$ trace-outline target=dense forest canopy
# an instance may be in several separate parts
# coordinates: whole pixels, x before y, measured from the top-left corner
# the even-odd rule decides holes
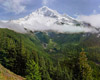
[[[26,80],[99,80],[100,78],[100,38],[96,37],[96,34],[92,34],[88,33],[84,34],[85,33],[69,34],[65,34],[50,32],[47,33],[43,32],[36,32],[32,33],[32,32],[25,34],[17,33],[11,30],[5,29],[0,29],[0,64],[1,64],[6,68],[17,74],[22,76],[25,77]]]

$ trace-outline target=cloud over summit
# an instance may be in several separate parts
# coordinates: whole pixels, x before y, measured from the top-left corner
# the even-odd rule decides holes
[[[54,1],[57,1],[55,0],[42,0],[42,5],[45,6],[51,5]]]
[[[91,15],[88,15],[90,16],[84,15],[82,15],[78,16],[78,18],[79,20],[87,22],[91,24],[96,27],[99,27],[100,29],[100,14],[95,14]]]

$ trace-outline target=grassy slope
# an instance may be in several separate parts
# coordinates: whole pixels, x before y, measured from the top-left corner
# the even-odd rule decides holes
[[[24,80],[24,78],[15,74],[12,72],[11,72],[5,68],[0,64],[0,80]]]

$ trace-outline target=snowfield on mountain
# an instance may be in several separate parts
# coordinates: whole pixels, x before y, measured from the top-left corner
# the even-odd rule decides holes
[[[18,32],[22,33],[26,33],[26,32],[31,30],[31,31],[35,32],[33,31],[43,31],[41,32],[48,31],[53,31],[61,33],[74,33],[85,32],[89,32],[94,33],[99,31],[94,27],[92,26],[88,23],[83,22],[75,19],[67,15],[64,15],[60,14],[56,11],[49,8],[45,6],[43,6],[43,7],[33,12],[29,15],[23,18],[21,18],[17,20],[4,21],[0,21],[0,28],[6,28],[17,31]]]

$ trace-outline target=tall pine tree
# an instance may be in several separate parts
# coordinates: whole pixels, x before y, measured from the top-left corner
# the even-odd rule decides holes
[[[83,49],[79,56],[79,64],[78,62],[79,66],[79,78],[78,76],[79,80],[93,80],[92,75],[92,70],[88,63],[87,59],[86,54]]]
[[[27,74],[26,79],[29,80],[41,80],[41,74],[39,72],[39,68],[37,64],[36,64],[34,60],[28,60],[27,65],[26,69],[27,67],[26,72]]]

